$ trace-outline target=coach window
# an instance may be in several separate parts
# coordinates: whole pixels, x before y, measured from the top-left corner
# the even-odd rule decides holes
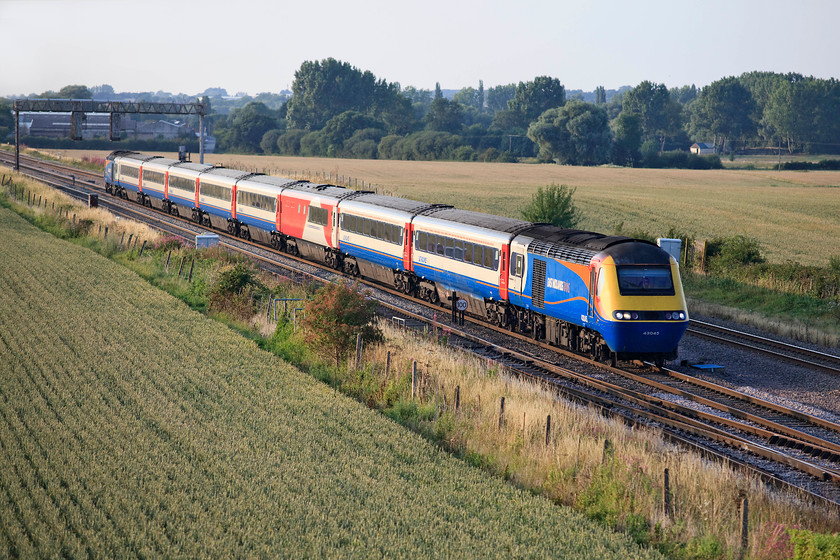
[[[449,258],[453,258],[454,244],[454,240],[451,238],[446,238],[445,241],[445,253],[444,251],[445,256]]]
[[[485,246],[484,253],[484,258],[483,263],[484,267],[493,269],[497,268],[498,264],[498,259],[495,254],[496,252],[495,250]]]
[[[469,242],[464,242],[464,250],[463,261],[469,263],[473,263],[473,259],[474,245]]]
[[[598,273],[597,285],[596,290],[596,296],[600,298],[605,282],[605,274],[602,268]]]
[[[454,249],[453,258],[459,261],[463,261],[464,255],[464,242],[459,240],[455,240],[454,245]]]
[[[523,267],[524,269],[523,256],[517,253],[513,253],[514,267],[513,274],[516,276],[521,278],[523,275]]]

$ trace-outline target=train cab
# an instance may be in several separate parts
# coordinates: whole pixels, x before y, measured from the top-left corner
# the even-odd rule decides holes
[[[617,353],[619,359],[647,359],[659,362],[676,356],[677,346],[688,325],[688,313],[680,279],[678,262],[666,252],[655,245],[641,241],[632,240],[610,247],[593,257],[590,269],[590,289],[587,314],[591,325],[598,330],[611,350]]]

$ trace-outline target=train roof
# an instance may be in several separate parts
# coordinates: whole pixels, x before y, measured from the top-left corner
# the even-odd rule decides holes
[[[527,235],[539,241],[550,243],[559,243],[574,246],[591,250],[597,253],[615,244],[633,240],[624,236],[609,236],[595,232],[573,229],[561,228],[547,224],[535,224],[527,231]]]
[[[521,220],[454,208],[449,206],[438,206],[429,209],[420,214],[432,218],[450,221],[473,226],[504,233],[517,234],[533,227],[533,223]]]
[[[155,159],[161,159],[161,156],[143,154],[138,152],[124,151],[118,151],[112,153],[109,157],[114,155],[114,159],[118,157],[122,160],[130,160],[135,162],[140,163],[146,162]]]
[[[256,174],[247,178],[247,183],[258,183],[262,185],[269,185],[274,187],[283,188],[291,186],[301,181],[297,180],[274,176],[260,174]]]
[[[666,264],[670,262],[667,253],[651,242],[622,236],[612,236],[581,230],[560,228],[546,224],[536,224],[524,233],[533,239],[528,246],[528,252],[544,256],[587,265],[595,255],[602,252],[612,257],[616,264]]]
[[[340,200],[357,194],[364,191],[357,191],[343,187],[329,184],[323,184],[313,183],[306,181],[300,181],[289,186],[294,191],[306,192],[307,194],[327,197]]]
[[[419,202],[414,200],[382,195],[367,192],[363,192],[357,196],[353,197],[352,202],[357,203],[362,203],[389,209],[397,210],[412,214],[419,214],[432,208],[439,207],[452,208],[448,206]]]
[[[203,172],[213,167],[212,165],[208,164],[204,164],[189,162],[181,162],[179,161],[171,166],[171,169],[178,170],[186,170],[198,172]]]
[[[179,163],[179,160],[172,159],[160,157],[159,158],[155,158],[146,162],[146,164],[150,164],[156,166],[165,168],[173,165]]]
[[[207,175],[211,175],[235,180],[245,178],[253,173],[234,169],[221,167],[213,167],[208,169],[201,174],[202,179],[206,178]]]

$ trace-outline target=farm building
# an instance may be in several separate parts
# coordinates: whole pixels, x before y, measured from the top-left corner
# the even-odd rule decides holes
[[[710,155],[715,153],[715,148],[714,144],[704,143],[694,143],[690,148],[690,153],[698,155]]]

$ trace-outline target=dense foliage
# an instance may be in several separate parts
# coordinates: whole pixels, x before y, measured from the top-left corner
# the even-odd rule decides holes
[[[547,223],[558,227],[573,228],[577,226],[582,217],[580,211],[575,205],[572,199],[576,189],[561,185],[553,184],[545,188],[539,187],[529,204],[521,210],[521,216],[525,220],[537,223]]]
[[[840,148],[840,82],[790,73],[752,72],[721,78],[702,88],[691,85],[671,88],[648,80],[617,91],[598,87],[594,92],[569,92],[557,77],[539,76],[530,81],[485,88],[483,83],[444,93],[438,83],[434,91],[392,83],[333,58],[319,61],[305,61],[295,75],[291,93],[228,96],[222,88],[211,88],[199,95],[208,108],[207,128],[217,139],[217,151],[359,158],[482,161],[514,161],[522,157],[567,164],[595,165],[607,162],[627,166],[704,168],[716,166],[676,157],[660,157],[664,152],[687,151],[694,142],[713,144],[718,154],[747,149],[836,154]],[[107,85],[92,87],[69,85],[56,92],[43,92],[42,97],[117,99],[124,97]],[[146,92],[131,94],[132,100],[196,101],[196,97]],[[14,125],[8,117],[8,101],[0,104],[0,135],[10,136]],[[30,145],[47,146],[61,141],[43,139],[28,141]]]
[[[363,341],[368,342],[381,339],[381,334],[374,323],[378,302],[368,298],[358,290],[358,286],[339,282],[331,284],[326,284],[305,307],[306,313],[302,327],[306,329],[308,342],[335,362],[337,368],[356,344],[357,335],[361,335]]]

